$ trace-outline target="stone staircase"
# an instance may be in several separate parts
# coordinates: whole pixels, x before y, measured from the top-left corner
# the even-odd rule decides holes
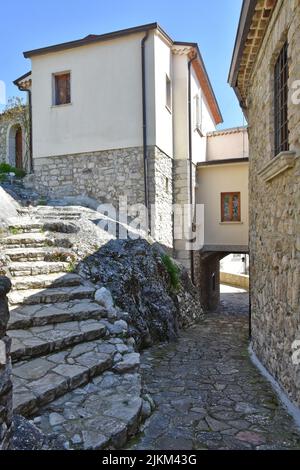
[[[128,338],[126,321],[121,320],[111,321],[108,311],[93,299],[97,287],[72,271],[72,265],[68,257],[70,252],[59,246],[52,246],[52,237],[43,228],[46,220],[77,220],[80,216],[80,211],[68,210],[53,211],[43,208],[34,220],[28,218],[28,210],[24,209],[24,217],[11,223],[8,236],[0,238],[0,251],[9,260],[8,265],[13,288],[9,295],[10,311],[8,334],[12,338],[11,355],[13,366],[14,412],[30,418],[44,433],[59,434],[65,448],[86,449],[117,448],[123,446],[128,438],[138,429],[143,404],[139,371],[139,354],[134,352],[132,337]]]

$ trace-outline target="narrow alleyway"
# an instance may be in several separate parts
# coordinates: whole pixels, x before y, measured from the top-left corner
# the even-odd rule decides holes
[[[237,290],[232,291],[224,286],[221,291],[221,312],[207,315],[203,323],[182,333],[178,342],[154,347],[143,354],[142,363],[145,386],[157,405],[156,410],[148,420],[139,436],[129,443],[128,449],[166,450],[171,449],[184,450],[213,449],[300,449],[300,432],[296,427],[293,420],[278,401],[272,388],[250,361],[248,353],[248,293]]]

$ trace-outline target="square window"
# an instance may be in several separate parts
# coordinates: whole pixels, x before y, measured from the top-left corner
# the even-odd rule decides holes
[[[55,74],[53,80],[54,91],[53,96],[54,94],[53,104],[57,106],[71,103],[70,77],[70,72],[65,72],[63,73]]]
[[[230,193],[221,193],[221,222],[241,222],[241,198],[239,192],[232,192]]]

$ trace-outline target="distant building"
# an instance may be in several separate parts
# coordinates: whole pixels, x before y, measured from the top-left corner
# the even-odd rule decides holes
[[[25,170],[29,170],[29,140],[28,129],[26,125],[26,115],[27,111],[25,107],[18,106],[14,110],[13,108],[0,114],[0,162],[7,163],[16,168]]]

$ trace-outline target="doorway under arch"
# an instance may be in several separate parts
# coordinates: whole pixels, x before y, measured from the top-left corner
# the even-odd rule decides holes
[[[11,126],[9,130],[8,137],[8,160],[9,164],[19,169],[24,169],[23,158],[23,134],[22,127],[18,124],[14,124],[16,125]]]

